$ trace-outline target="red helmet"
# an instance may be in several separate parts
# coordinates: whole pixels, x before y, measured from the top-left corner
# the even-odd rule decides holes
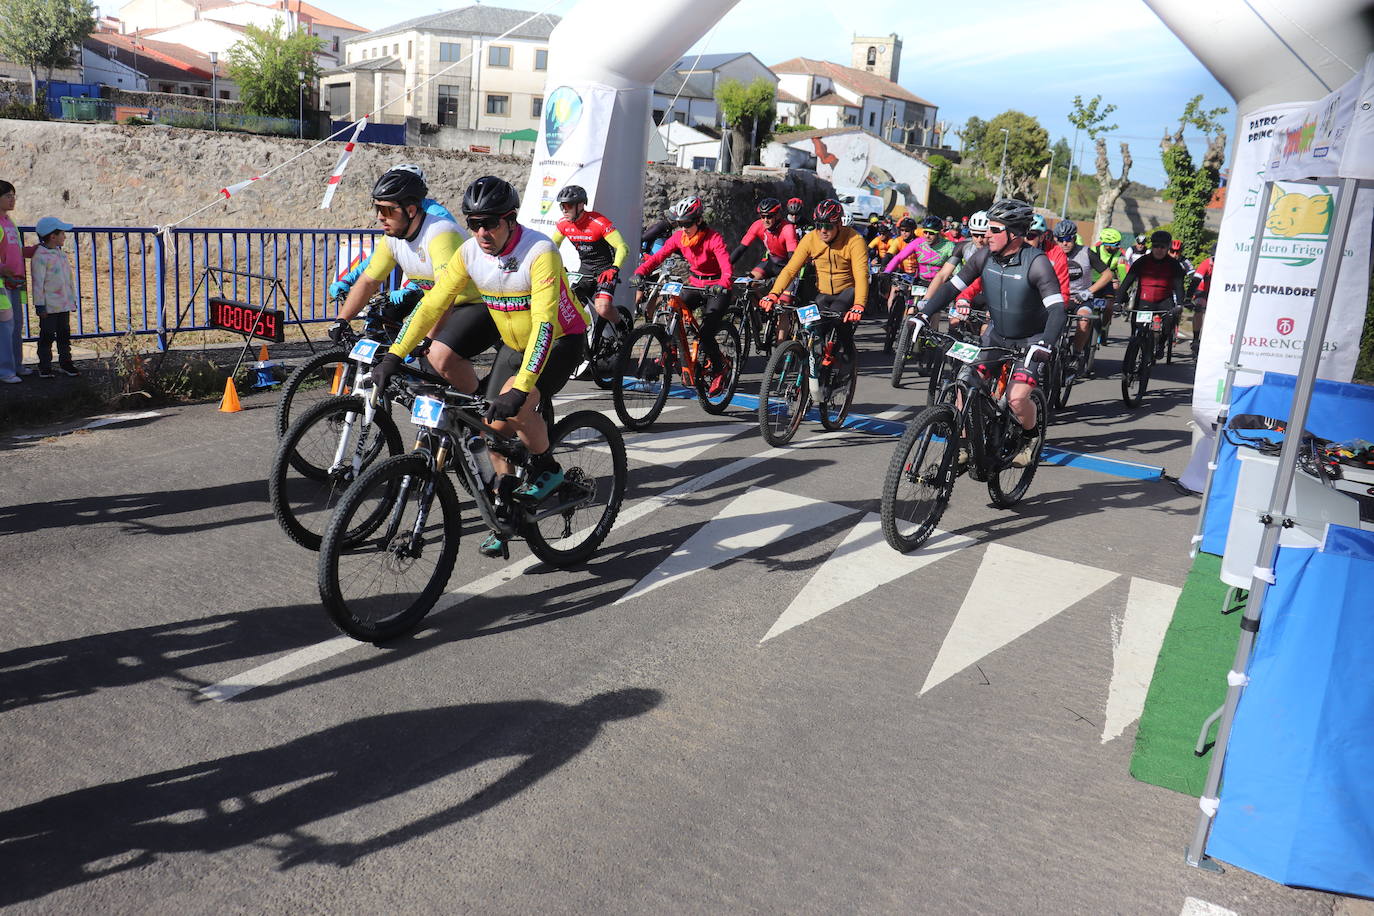
[[[770,217],[780,214],[782,210],[782,205],[777,199],[769,197],[758,202],[756,209],[757,214],[761,217]]]
[[[689,196],[674,204],[668,211],[669,218],[672,222],[680,224],[689,224],[698,221],[701,217],[704,209],[701,199],[695,196]]]
[[[1175,239],[1170,244],[1168,249],[1172,252],[1181,252],[1183,248],[1183,243],[1179,240]]]
[[[794,197],[788,200],[786,206],[786,210],[789,215],[796,215],[801,213],[804,208],[804,202],[799,198]]]
[[[844,210],[837,200],[831,199],[826,199],[818,203],[813,212],[813,223],[818,226],[823,225],[838,225],[844,220]]]

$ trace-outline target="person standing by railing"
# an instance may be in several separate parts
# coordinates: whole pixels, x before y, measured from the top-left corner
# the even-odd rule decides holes
[[[37,222],[36,229],[40,242],[32,257],[33,304],[40,323],[38,350],[39,378],[55,378],[51,363],[53,343],[57,345],[59,369],[62,374],[73,377],[79,376],[72,359],[70,340],[70,314],[80,306],[72,275],[71,264],[63,248],[67,233],[73,226],[48,215]]]
[[[9,215],[16,205],[17,195],[14,184],[0,179],[0,279],[3,283],[3,290],[0,294],[0,383],[13,384],[21,382],[21,376],[31,375],[33,370],[24,368],[22,364],[23,326],[26,314],[26,276],[23,247],[19,230]]]

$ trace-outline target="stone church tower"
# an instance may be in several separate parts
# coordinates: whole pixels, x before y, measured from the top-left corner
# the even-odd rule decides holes
[[[852,52],[851,67],[873,73],[894,82],[898,80],[902,42],[896,33],[880,37],[854,36],[852,43]]]

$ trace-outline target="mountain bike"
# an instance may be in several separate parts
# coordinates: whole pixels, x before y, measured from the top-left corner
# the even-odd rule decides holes
[[[716,343],[725,362],[724,371],[717,373],[709,364],[701,347],[700,326],[693,311],[682,300],[683,284],[680,280],[663,281],[656,297],[659,305],[654,315],[646,314],[646,323],[632,333],[626,345],[613,390],[613,405],[622,425],[631,430],[642,430],[652,425],[661,413],[669,395],[674,374],[679,373],[684,386],[695,389],[702,408],[709,414],[721,414],[727,409],[738,385],[743,360],[740,333],[729,320],[723,320],[716,332]],[[712,387],[719,374],[720,382]]]
[[[758,304],[761,295],[773,282],[767,278],[756,278],[750,275],[735,278],[733,285],[733,300],[727,313],[729,321],[736,327],[741,339],[741,359],[747,360],[753,348],[762,353],[768,352],[776,342],[777,330],[777,316],[772,310],[764,311]]]
[[[1053,405],[1058,410],[1067,406],[1071,392],[1077,383],[1091,376],[1094,370],[1096,354],[1099,347],[1098,327],[1101,320],[1102,299],[1092,299],[1071,309],[1063,334],[1058,342],[1056,367],[1058,374]],[[1075,352],[1074,345],[1081,321],[1088,325],[1087,338],[1082,352]],[[1087,316],[1076,315],[1076,309],[1087,304],[1093,311]]]
[[[318,588],[325,610],[341,631],[364,642],[382,642],[412,631],[442,596],[456,562],[462,521],[458,494],[447,472],[453,471],[468,490],[484,525],[505,539],[525,538],[536,557],[561,569],[586,561],[608,536],[623,502],[628,472],[623,438],[610,420],[594,411],[578,411],[560,420],[549,432],[553,455],[565,472],[565,481],[541,502],[524,501],[513,494],[527,474],[530,455],[517,438],[502,436],[489,429],[481,418],[488,405],[485,399],[431,383],[430,377],[410,373],[400,381],[413,398],[410,420],[419,428],[414,451],[375,463],[364,471],[340,499],[323,537],[317,569]],[[487,450],[505,456],[516,473],[496,476]]]
[[[894,292],[885,322],[883,353],[894,353],[894,347],[899,346],[897,338],[908,317],[907,311],[913,304],[923,298],[929,285],[908,274],[891,274],[891,281]]]
[[[1147,309],[1132,307],[1124,310],[1131,324],[1131,331],[1122,365],[1121,391],[1124,404],[1129,408],[1137,407],[1141,403],[1157,360],[1163,355],[1172,360],[1172,340],[1174,333],[1174,308],[1170,305],[1163,309]]]
[[[587,345],[585,362],[574,371],[574,378],[589,378],[601,389],[608,390],[614,387],[615,371],[619,364],[621,352],[633,326],[634,316],[632,311],[622,306],[615,306],[620,315],[620,326],[616,327],[600,315],[594,307],[595,287],[591,298],[581,295],[577,288],[586,280],[596,278],[578,273],[567,273],[569,286],[585,307],[592,319],[586,333]]]
[[[775,447],[785,445],[793,438],[812,400],[817,403],[820,423],[827,431],[842,428],[857,386],[857,355],[852,340],[840,336],[842,314],[829,311],[822,311],[814,304],[797,307],[779,305],[774,308],[796,311],[792,337],[777,344],[770,356],[765,369],[758,400],[758,424],[764,440]]]
[[[932,336],[944,337],[948,355],[964,366],[955,378],[941,389],[936,405],[927,408],[907,427],[889,464],[881,495],[881,525],[888,544],[903,553],[917,548],[930,537],[947,507],[956,479],[965,472],[974,481],[986,482],[993,505],[1009,509],[1024,497],[1036,472],[1043,447],[1047,420],[1046,400],[1040,389],[1032,389],[1030,396],[1036,408],[1036,430],[1028,436],[1011,413],[1008,402],[1013,364],[1021,353],[1004,347],[983,347],[928,330]],[[1029,444],[1030,460],[1018,467],[1016,458]]]

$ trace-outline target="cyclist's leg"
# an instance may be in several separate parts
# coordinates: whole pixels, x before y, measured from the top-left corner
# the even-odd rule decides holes
[[[593,304],[596,313],[602,318],[611,323],[612,327],[618,327],[621,323],[621,316],[619,311],[612,303],[615,288],[619,281],[618,277],[609,283],[602,283],[596,286]]]
[[[1206,297],[1200,297],[1194,299],[1194,312],[1192,322],[1193,346],[1195,352],[1200,342],[1204,321],[1207,301]]]
[[[432,367],[459,390],[465,393],[475,393],[478,380],[471,359],[494,345],[499,339],[499,333],[484,303],[471,303],[453,307],[436,327],[432,335],[427,359]]]
[[[517,415],[504,423],[491,423],[497,431],[514,431],[530,454],[526,483],[516,491],[517,495],[527,498],[542,499],[562,482],[562,470],[552,456],[548,428],[538,408],[544,399],[551,398],[566,385],[577,365],[584,359],[585,343],[581,335],[569,333],[555,342],[537,381]],[[523,355],[503,346],[499,359],[501,379],[497,390],[498,370],[495,366],[488,390],[489,398],[511,388]],[[509,473],[504,460],[493,453],[493,466],[500,473]],[[502,359],[508,352],[515,355],[515,359]]]
[[[1075,353],[1082,353],[1086,345],[1091,324],[1087,319],[1092,313],[1092,308],[1087,302],[1077,309],[1076,315],[1080,316],[1076,324],[1076,329],[1074,334],[1073,347]]]
[[[729,304],[728,291],[724,287],[714,286],[705,288],[702,294],[705,301],[701,326],[701,345],[702,351],[712,364],[717,373],[723,371],[722,356],[715,336],[720,327]]]

